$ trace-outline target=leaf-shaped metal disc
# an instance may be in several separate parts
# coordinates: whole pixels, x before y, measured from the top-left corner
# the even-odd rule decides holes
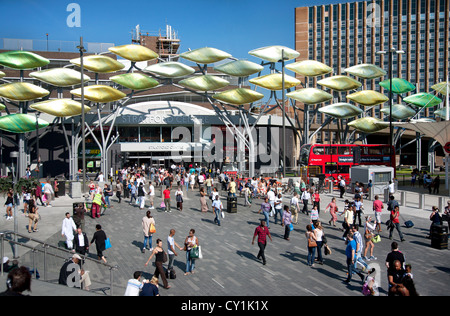
[[[343,76],[339,75],[338,76],[334,76],[325,78],[320,80],[317,82],[318,84],[326,87],[336,91],[346,91],[353,90],[359,88],[362,84],[358,81],[354,79],[347,76]]]
[[[242,77],[246,77],[264,70],[264,67],[260,65],[250,61],[244,60],[233,61],[225,64],[220,65],[214,68],[215,70],[231,76]]]
[[[273,62],[277,62],[282,60],[283,56],[285,61],[290,60],[297,58],[300,54],[300,53],[290,48],[282,46],[274,45],[276,46],[269,46],[256,49],[249,52],[250,55],[260,58],[267,61]]]
[[[54,99],[31,104],[30,108],[34,109],[40,112],[46,113],[58,117],[68,117],[80,115],[82,114],[82,103],[78,102],[71,99]],[[89,112],[91,108],[85,105],[85,113]]]
[[[413,116],[417,113],[415,111],[408,106],[401,104],[394,104],[392,108],[392,118],[396,120],[402,120]],[[390,114],[390,109],[389,107],[379,110],[384,114],[389,116]]]
[[[439,109],[433,112],[435,113],[432,113],[436,116],[440,117],[445,119],[446,117],[446,108],[443,108]]]
[[[6,131],[14,133],[25,133],[35,131],[37,126],[39,129],[47,127],[49,123],[41,119],[36,120],[36,116],[32,115],[24,114],[13,114],[9,115],[0,117],[0,129]]]
[[[441,103],[442,101],[441,99],[431,94],[427,93],[419,93],[407,97],[403,99],[406,102],[415,105],[415,106],[428,108],[433,107]]]
[[[249,89],[243,88],[239,88],[231,90],[212,95],[213,98],[223,102],[235,105],[241,105],[255,102],[263,98],[264,95],[255,91]]]
[[[225,59],[231,57],[231,55],[225,52],[215,48],[205,47],[190,51],[180,54],[180,57],[193,62],[201,64],[209,64],[217,62]]]
[[[10,100],[19,101],[29,101],[47,96],[50,92],[44,89],[32,84],[24,82],[18,82],[14,83],[5,84],[0,86],[0,96],[1,96]]]
[[[328,101],[332,99],[332,95],[322,90],[315,88],[303,88],[305,89],[300,89],[286,94],[286,96],[293,99],[301,102],[307,104],[312,104],[310,105],[321,103]]]
[[[159,82],[153,78],[139,73],[127,73],[111,77],[110,80],[132,90],[144,90],[153,88],[159,85]]]
[[[83,58],[84,68],[93,72],[98,73],[109,73],[116,72],[123,69],[125,66],[121,63],[114,59],[108,56],[102,55],[91,55]],[[70,60],[70,64],[71,63],[80,67],[81,66],[81,62],[80,58]]]
[[[95,85],[89,86],[84,88],[84,95],[87,100],[98,103],[105,103],[117,101],[127,96],[122,92],[118,90],[108,86],[102,85]],[[81,98],[81,89],[76,89],[69,92]]]
[[[192,68],[179,62],[162,62],[164,63],[159,63],[145,67],[144,71],[153,73],[162,77],[171,78],[175,78],[187,76],[192,74],[196,71]]]
[[[155,59],[159,57],[159,55],[150,49],[144,46],[140,45],[132,44],[124,45],[112,47],[108,48],[109,51],[123,58],[134,62],[138,62],[147,61]]]
[[[417,88],[413,85],[413,84],[404,79],[398,78],[393,78],[392,81],[392,92],[397,94],[401,94],[413,91]],[[388,79],[379,83],[379,85],[385,89],[390,90],[390,80]]]
[[[207,75],[201,76],[196,76],[185,79],[180,81],[179,84],[183,86],[194,90],[207,91],[211,91],[218,90],[225,87],[229,85],[228,81],[217,76]]]
[[[32,69],[46,66],[51,62],[47,59],[34,53],[25,51],[9,51],[7,52],[0,53],[0,65],[10,68],[19,70]]]
[[[356,106],[348,103],[335,103],[337,104],[328,105],[318,109],[319,113],[320,112],[339,119],[346,119],[355,117],[359,115],[363,112],[363,110]]]
[[[2,78],[6,76],[6,74],[4,72],[0,71],[0,78]]]
[[[282,74],[274,73],[275,74],[271,74],[255,78],[249,80],[249,82],[256,85],[273,91],[277,90],[281,90],[283,89],[282,82],[282,78],[283,78]],[[288,75],[284,76],[285,85],[285,89],[288,89],[296,86],[300,84],[300,81],[297,79]]]
[[[386,75],[386,71],[375,65],[371,64],[359,64],[361,65],[357,65],[344,69],[344,72],[348,73],[354,76],[365,79],[373,79],[381,77]]]
[[[376,118],[370,117],[365,117],[349,122],[348,125],[356,129],[365,133],[373,133],[381,130],[386,128],[386,125],[384,125],[382,120]]]
[[[298,74],[309,77],[314,77],[324,75],[332,72],[333,68],[330,67],[323,63],[313,60],[303,60],[305,61],[301,61],[286,65],[286,68]]]
[[[79,84],[81,83],[81,73],[75,70],[68,68],[52,68],[46,70],[35,72],[30,73],[30,77],[32,77],[55,86],[62,87],[67,87]],[[84,82],[88,82],[91,78],[84,74]]]
[[[450,94],[450,82],[441,82],[436,84],[431,87],[432,89],[441,94],[444,95]]]
[[[4,110],[6,107],[5,105],[0,103],[0,111]]]
[[[359,91],[346,96],[347,98],[348,99],[365,106],[372,106],[376,105],[381,104],[389,100],[389,98],[383,94],[373,90],[362,90],[364,91]]]

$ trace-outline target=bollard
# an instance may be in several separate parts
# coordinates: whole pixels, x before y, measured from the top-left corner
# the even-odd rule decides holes
[[[439,201],[438,203],[438,207],[440,212],[443,212],[445,208],[445,198],[443,197],[438,197]]]
[[[402,206],[406,206],[406,192],[402,191],[400,193],[400,205]]]
[[[384,203],[388,203],[389,201],[389,189],[387,188],[385,189],[384,190]]]
[[[419,194],[419,209],[424,209],[425,207],[425,194]]]

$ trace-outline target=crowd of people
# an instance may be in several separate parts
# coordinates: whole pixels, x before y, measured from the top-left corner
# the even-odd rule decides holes
[[[118,205],[123,200],[142,209],[148,208],[142,220],[143,242],[142,253],[149,249],[150,254],[145,266],[154,258],[156,268],[151,280],[145,280],[141,271],[136,271],[128,283],[125,295],[159,295],[159,278],[161,278],[165,289],[170,289],[169,280],[175,277],[173,262],[179,251],[186,251],[186,276],[195,273],[195,262],[201,255],[201,248],[194,229],[190,229],[182,247],[174,241],[175,230],[171,228],[166,241],[158,239],[153,247],[153,237],[156,223],[150,212],[157,207],[156,200],[161,200],[160,208],[166,212],[172,212],[172,193],[175,188],[176,209],[182,213],[185,194],[199,198],[202,213],[210,212],[214,214],[214,223],[220,226],[224,213],[223,206],[218,188],[222,188],[224,196],[244,198],[244,205],[251,207],[254,200],[260,198],[261,206],[257,214],[263,213],[264,217],[254,231],[252,245],[257,240],[259,251],[257,257],[265,266],[267,262],[265,254],[268,239],[272,240],[271,230],[273,225],[281,225],[284,230],[283,238],[288,241],[295,225],[302,221],[300,214],[305,217],[305,236],[307,251],[307,265],[314,268],[316,264],[325,264],[324,255],[328,255],[332,252],[327,242],[326,226],[321,223],[326,213],[330,212],[329,228],[337,227],[338,217],[342,217],[342,225],[339,229],[343,232],[344,248],[347,259],[347,277],[344,282],[351,282],[353,273],[359,275],[368,295],[378,295],[375,274],[381,272],[371,269],[367,262],[378,259],[373,255],[374,248],[379,241],[383,225],[381,215],[385,206],[376,195],[374,201],[365,201],[364,187],[357,183],[352,198],[339,203],[334,196],[329,204],[321,207],[321,197],[314,185],[309,186],[302,179],[294,183],[293,194],[286,194],[285,189],[277,179],[258,177],[244,179],[215,170],[198,167],[185,168],[173,165],[170,169],[131,167],[120,170],[115,184],[102,182],[104,178],[100,173],[97,179],[89,184],[91,216],[96,220],[106,209],[114,207],[111,203],[111,197],[116,196]],[[88,253],[90,245],[95,243],[97,250],[97,259],[107,262],[103,253],[106,248],[107,237],[99,224],[90,243],[84,231],[85,215],[88,211],[87,203],[81,203],[72,216],[67,212],[62,224],[61,234],[66,240],[66,247],[74,252],[71,263],[80,266],[78,280],[86,290],[91,284],[88,273],[82,269],[82,257]],[[388,256],[389,295],[416,294],[412,278],[404,259],[398,269],[397,259],[393,260]],[[388,230],[390,240],[393,236],[393,231],[397,230],[401,241],[405,240],[399,224],[399,205],[392,195],[386,207],[390,215]],[[34,201],[37,197],[35,189],[34,195],[26,198],[26,207],[24,211],[30,219],[29,232],[37,231],[36,225],[38,221],[37,208]],[[429,218],[436,224],[443,222],[438,210]],[[64,280],[68,262],[61,269],[60,284],[68,284]],[[42,205],[46,207],[51,206],[52,192],[48,192],[48,204],[41,200]],[[364,207],[373,208],[373,216],[364,211]],[[450,212],[450,201],[443,215],[448,216]],[[161,196],[156,197],[156,188],[160,188]],[[7,199],[6,207],[11,207],[12,201]],[[167,262],[167,269],[162,268]]]

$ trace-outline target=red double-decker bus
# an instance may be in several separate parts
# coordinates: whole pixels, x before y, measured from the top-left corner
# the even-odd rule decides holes
[[[302,146],[300,150],[300,157],[299,162],[302,176],[307,178],[325,176],[325,178],[334,177],[335,181],[339,176],[343,176],[348,183],[349,178],[350,167],[360,165],[381,165],[393,167],[395,172],[395,151],[393,146],[377,144],[333,144],[329,145],[325,144],[308,144]]]

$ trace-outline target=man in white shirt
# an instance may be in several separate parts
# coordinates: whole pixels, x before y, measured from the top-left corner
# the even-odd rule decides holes
[[[154,209],[154,203],[155,189],[151,181],[149,183],[149,190],[150,202],[151,206],[150,209]]]
[[[269,197],[269,202],[271,206],[271,211],[275,211],[274,208],[275,199],[276,195],[275,197],[275,191],[274,193],[273,189],[270,189],[267,194],[268,199]]]
[[[68,249],[71,250],[73,249],[73,245],[74,233],[77,229],[72,217],[71,217],[69,212],[68,212],[64,215],[66,215],[65,219],[63,220],[62,227],[62,231],[61,233],[63,237],[66,237],[66,244]]]
[[[135,278],[128,280],[128,281],[126,289],[124,296],[139,296],[139,292],[140,292],[143,286],[143,284],[141,281],[141,273],[140,271],[136,271],[133,276]]]
[[[214,220],[214,222],[218,224],[218,226],[222,226],[220,224],[220,218],[223,207],[222,203],[219,199],[219,197],[220,196],[216,195],[216,199],[213,201],[212,206],[213,209],[216,216]]]
[[[175,251],[175,247],[176,247],[180,250],[183,250],[183,248],[181,247],[174,241],[175,229],[171,229],[169,235],[167,239],[168,253],[169,257],[167,270],[171,270],[173,269],[173,265],[174,257],[178,255]]]
[[[292,222],[295,224],[299,223],[298,222],[298,220],[299,204],[298,194],[295,192],[290,202],[290,207],[293,218],[292,217]]]
[[[278,214],[280,215],[280,219],[282,226],[283,224],[283,220],[282,222],[283,215],[283,211],[282,206],[283,208],[282,201],[282,195],[283,194],[279,193],[274,202],[275,214],[274,216],[275,222],[276,225],[278,221]]]
[[[389,187],[388,185],[389,189],[389,194],[392,195],[395,193],[395,184],[391,181],[389,181]]]
[[[301,198],[304,206],[302,212],[307,215],[309,215],[308,204],[309,199],[310,201],[311,196],[309,190],[310,189],[305,189],[307,190],[303,191]]]

